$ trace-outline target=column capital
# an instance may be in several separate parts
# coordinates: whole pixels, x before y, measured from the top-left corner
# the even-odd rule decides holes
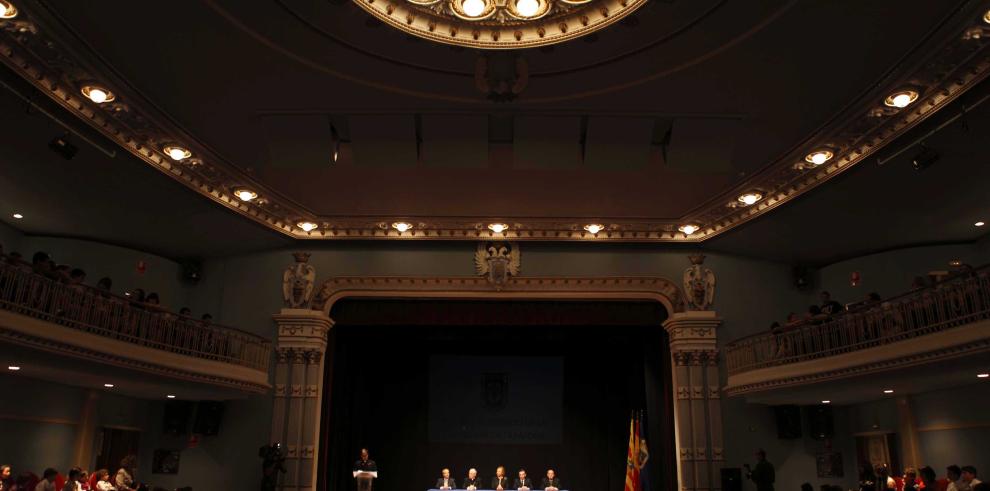
[[[307,352],[315,351],[321,353],[326,351],[328,333],[334,323],[323,311],[305,309],[285,308],[272,316],[278,327],[277,347],[280,351],[291,350]]]
[[[663,327],[667,331],[672,352],[683,351],[714,351],[717,344],[717,327],[721,324],[722,320],[715,311],[688,311],[674,313],[663,323]]]

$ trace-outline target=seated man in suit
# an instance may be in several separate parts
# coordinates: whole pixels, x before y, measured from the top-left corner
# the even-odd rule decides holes
[[[559,490],[560,486],[560,480],[556,475],[554,469],[548,469],[546,475],[542,481],[542,489],[549,491],[555,491]]]
[[[526,469],[520,469],[518,474],[518,478],[514,480],[513,488],[517,489],[532,489],[532,483],[531,479],[527,477]]]
[[[472,468],[468,471],[468,475],[463,484],[464,489],[472,491],[483,487],[481,480],[477,475],[477,469]]]
[[[442,470],[442,477],[438,479],[436,486],[437,489],[447,490],[456,488],[455,480],[450,477],[450,471],[447,467]]]
[[[507,477],[505,474],[505,469],[502,465],[496,468],[496,476],[492,480],[492,484],[491,489],[498,491],[502,491],[509,488],[509,482]]]

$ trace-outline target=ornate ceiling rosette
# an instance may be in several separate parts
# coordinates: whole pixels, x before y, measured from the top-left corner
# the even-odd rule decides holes
[[[382,21],[409,34],[443,43],[485,49],[512,49],[536,47],[558,43],[589,34],[614,23],[646,3],[646,0],[353,0],[356,4]]]

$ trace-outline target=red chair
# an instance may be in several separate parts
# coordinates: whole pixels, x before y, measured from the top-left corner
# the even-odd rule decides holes
[[[949,482],[947,478],[941,478],[936,481],[936,486],[935,491],[946,491],[948,486]]]

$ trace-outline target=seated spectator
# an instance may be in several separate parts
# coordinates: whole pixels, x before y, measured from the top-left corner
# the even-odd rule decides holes
[[[836,301],[832,300],[829,291],[822,291],[820,294],[820,298],[822,302],[821,309],[821,313],[827,316],[831,316],[836,315],[843,311],[843,306]]]
[[[152,292],[148,293],[144,300],[144,303],[151,306],[158,307],[160,304],[159,294]]]
[[[57,491],[55,485],[55,480],[58,474],[57,470],[53,468],[46,468],[43,473],[42,480],[38,482],[33,491]]]
[[[970,465],[961,467],[961,483],[965,483],[966,489],[960,489],[960,491],[969,491],[982,482],[977,477],[977,471],[975,467]]]
[[[78,489],[82,491],[90,491],[89,476],[88,472],[85,470],[81,470],[79,479],[77,481],[79,484]]]
[[[63,486],[62,491],[79,491],[81,488],[80,478],[83,470],[78,467],[74,467],[68,471],[68,478]]]
[[[96,484],[96,491],[116,491],[116,487],[110,482],[110,477],[109,473],[107,469],[99,469],[96,473],[98,480]]]
[[[878,491],[884,488],[889,490],[893,490],[897,488],[897,484],[895,479],[889,475],[889,469],[884,465],[880,465],[875,468],[877,479],[877,487]],[[883,482],[887,484],[884,487]]]
[[[860,491],[876,491],[876,483],[877,479],[872,465],[868,462],[864,462],[859,467],[859,474],[858,485]]]
[[[925,466],[919,470],[919,477],[924,487],[925,488],[931,491],[935,489],[937,476],[933,468],[929,466]]]
[[[14,484],[12,474],[12,470],[10,465],[0,465],[0,491],[5,491],[13,489]]]
[[[790,312],[787,317],[785,327],[793,327],[803,323],[803,319],[801,319],[795,312]]]
[[[960,491],[957,483],[961,480],[961,468],[957,465],[953,464],[946,468],[946,476],[948,484],[946,491]]]
[[[84,284],[86,276],[85,271],[79,268],[75,268],[70,271],[69,276],[69,283],[72,287],[74,289],[78,291],[85,291]]]
[[[33,255],[32,264],[33,271],[38,274],[45,276],[51,276],[54,272],[54,265],[49,254],[42,251],[38,251]]]
[[[55,266],[54,272],[55,270],[55,279],[61,283],[66,284],[70,283],[70,274],[72,268],[68,265],[63,264]]]
[[[917,477],[917,470],[911,467],[907,467],[904,471],[903,480],[903,491],[919,491],[925,488],[923,484]]]
[[[179,311],[179,315],[187,317],[191,317],[192,315],[191,309],[187,307],[182,307]]]
[[[202,325],[207,326],[211,325],[212,321],[212,315],[208,313],[204,313],[201,317]]]
[[[112,289],[112,279],[108,277],[103,277],[98,281],[96,285],[96,289],[100,291],[102,296],[107,296],[111,293]]]

